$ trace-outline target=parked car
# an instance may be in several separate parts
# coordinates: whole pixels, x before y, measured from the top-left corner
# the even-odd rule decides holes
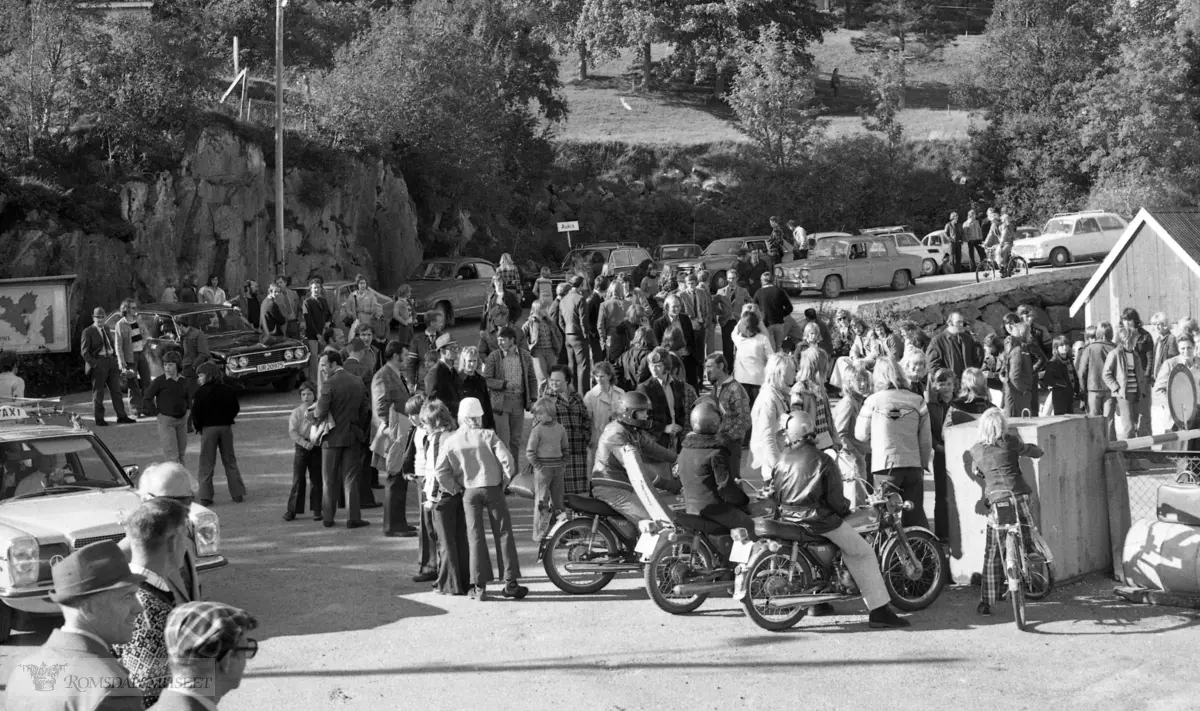
[[[577,264],[594,264],[595,254],[599,254],[602,263],[611,264],[613,274],[629,273],[646,260],[654,261],[649,251],[634,242],[601,242],[582,246],[573,250],[567,255],[559,269],[553,270],[550,277],[555,288],[566,279],[568,274],[574,274]],[[527,279],[525,291],[527,295],[526,300],[531,301],[535,290],[534,283],[539,275]]]
[[[53,401],[20,401],[0,404],[0,550],[7,551],[0,568],[0,644],[9,640],[16,611],[34,614],[58,614],[59,606],[48,598],[53,585],[50,568],[81,547],[102,540],[120,541],[125,535],[121,518],[138,507],[141,500],[134,488],[137,466],[122,468],[103,442],[83,426],[79,416],[64,412]],[[221,534],[218,514],[194,502],[189,509],[189,551],[194,565],[181,570],[185,584],[199,590],[195,574],[226,566],[227,562],[220,554]]]
[[[179,350],[179,324],[186,324],[199,329],[206,334],[212,361],[224,368],[226,380],[232,385],[245,387],[272,384],[279,393],[293,390],[307,367],[309,355],[306,344],[294,339],[273,337],[266,339],[250,325],[238,310],[228,306],[188,303],[168,303],[141,305],[138,317],[149,358],[159,361],[167,349]],[[122,317],[115,310],[104,323],[115,334],[116,322]]]
[[[326,304],[332,314],[336,327],[345,328],[347,318],[354,319],[354,313],[351,296],[359,288],[356,282],[345,280],[324,282]],[[380,338],[384,336],[390,331],[394,298],[368,286],[368,291],[373,294],[381,307],[384,316],[372,322]],[[295,285],[290,288],[298,297],[300,304],[309,294],[309,287],[305,285]]]
[[[493,291],[492,280],[496,273],[496,265],[486,260],[475,258],[460,257],[432,259],[421,262],[411,273],[407,282],[411,288],[418,321],[423,323],[425,311],[440,310],[447,326],[453,326],[457,318],[481,318],[489,294]]]
[[[1117,243],[1127,224],[1126,220],[1115,213],[1098,211],[1066,213],[1056,215],[1047,222],[1040,235],[1015,241],[1012,254],[1023,257],[1029,264],[1049,264],[1055,267],[1065,266],[1072,262],[1105,257]]]
[[[898,250],[902,253],[920,257],[922,261],[922,276],[929,276],[950,271],[951,253],[950,242],[945,237],[944,229],[929,233],[923,238],[919,238],[907,226],[901,225],[860,230],[861,234],[877,235],[888,234],[895,236]]]
[[[686,244],[670,244],[660,245],[654,248],[653,259],[657,263],[669,262],[675,260],[693,259],[700,256],[704,250],[699,245],[691,243]]]
[[[889,287],[898,291],[906,290],[921,275],[922,257],[899,252],[892,234],[874,235],[835,235],[817,239],[815,247],[810,249],[808,258],[775,267],[776,284],[788,292],[802,292],[808,290],[820,290],[824,298],[835,298],[847,289]]]
[[[769,236],[749,236],[717,239],[710,243],[698,257],[666,263],[660,266],[671,264],[681,273],[686,274],[697,270],[702,262],[710,273],[710,289],[714,292],[725,285],[728,270],[738,261],[739,254],[744,250],[748,252],[760,251],[765,259],[770,260],[768,246]],[[785,249],[784,263],[793,261],[794,257],[791,249]]]

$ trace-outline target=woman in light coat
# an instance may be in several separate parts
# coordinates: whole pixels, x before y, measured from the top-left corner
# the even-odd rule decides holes
[[[870,455],[870,445],[855,438],[855,426],[866,397],[870,395],[872,386],[870,373],[864,369],[852,365],[844,373],[842,396],[833,410],[833,425],[841,440],[842,447],[836,458],[842,476],[844,495],[853,508],[865,501],[865,489],[858,484],[858,479],[871,480],[866,458]]]
[[[794,358],[790,354],[774,353],[769,357],[766,367],[762,387],[751,411],[751,433],[752,467],[759,468],[765,481],[769,481],[773,474],[773,469],[786,445],[779,427],[780,416],[790,411],[790,390],[796,376],[796,366]]]
[[[591,417],[592,429],[588,454],[588,472],[592,471],[597,444],[604,429],[615,418],[620,399],[626,392],[615,384],[615,369],[612,364],[606,361],[599,361],[593,369],[592,375],[595,385],[583,398],[584,404]]]
[[[871,445],[871,470],[877,484],[890,483],[897,487],[905,500],[914,503],[913,509],[903,514],[903,525],[929,526],[923,507],[924,473],[932,464],[933,446],[929,412],[923,397],[910,391],[908,382],[894,358],[880,357],[876,363],[873,377],[874,393],[865,400],[855,425],[855,439]]]
[[[734,350],[733,377],[745,388],[751,404],[755,403],[758,392],[763,387],[769,359],[775,352],[769,336],[761,326],[761,320],[756,310],[747,310],[732,335]]]

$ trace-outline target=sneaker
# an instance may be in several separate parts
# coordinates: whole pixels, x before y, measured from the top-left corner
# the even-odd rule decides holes
[[[283,516],[283,521],[293,521],[296,517],[295,512],[287,511]]]
[[[502,591],[503,597],[519,600],[525,598],[529,591],[528,587],[520,585],[515,581],[508,581]]]
[[[487,600],[487,595],[486,586],[482,585],[472,587],[468,594],[470,599],[480,602]]]
[[[816,617],[831,616],[835,614],[835,609],[831,603],[820,603],[809,608],[807,615],[811,617]]]
[[[240,496],[234,496],[236,497],[232,497],[233,502],[237,503],[241,503],[244,501],[244,497]]]
[[[418,583],[427,582],[431,582],[437,580],[437,574],[433,573],[421,573],[411,578],[413,583]]]
[[[907,620],[899,617],[887,604],[874,610],[871,610],[869,614],[869,627],[872,629],[898,629],[911,627],[911,623]]]
[[[991,608],[987,603],[981,602],[977,607],[977,614],[981,616],[991,616]]]
[[[371,522],[360,519],[358,520],[352,520],[346,522],[346,529],[354,529],[368,526]]]
[[[95,425],[102,427],[107,426],[110,424],[108,422],[102,419],[96,419],[95,421]]]

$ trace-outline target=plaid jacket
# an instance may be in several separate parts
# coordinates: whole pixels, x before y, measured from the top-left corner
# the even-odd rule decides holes
[[[502,350],[495,350],[488,354],[484,366],[483,374],[491,391],[491,398],[493,409],[498,412],[508,412],[509,408],[505,396],[506,385],[503,359],[504,355]],[[536,400],[538,391],[538,385],[531,355],[528,351],[517,347],[515,352],[520,356],[523,379],[523,398],[522,409],[528,411]]]

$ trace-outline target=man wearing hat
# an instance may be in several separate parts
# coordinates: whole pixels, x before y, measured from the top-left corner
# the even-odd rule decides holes
[[[459,353],[457,344],[449,333],[443,333],[436,339],[436,347],[439,353],[439,360],[434,366],[430,368],[425,377],[425,390],[428,398],[440,400],[453,413],[457,411],[461,397],[460,387],[455,370],[455,363]]]
[[[181,355],[177,350],[166,351],[162,358],[164,373],[152,381],[144,396],[147,401],[152,402],[157,413],[157,428],[164,457],[168,460],[183,464],[187,443],[186,425],[188,420],[188,412],[191,406],[191,394],[186,381],[180,375]]]
[[[119,424],[136,422],[127,416],[121,392],[120,377],[115,345],[113,336],[104,325],[107,314],[103,307],[96,307],[93,311],[93,324],[83,331],[81,345],[81,354],[85,362],[85,372],[91,376],[95,425],[100,426],[107,426],[103,402],[107,388]]]
[[[181,465],[172,461],[152,464],[143,471],[137,481],[138,493],[143,501],[155,499],[170,499],[189,509],[195,498],[195,484],[189,471]],[[193,551],[189,548],[184,554],[183,565],[164,576],[174,596],[177,605],[200,598],[200,587]],[[132,560],[132,549],[130,540],[128,536],[120,540],[119,545],[127,560]]]
[[[325,528],[334,526],[338,494],[345,488],[348,517],[346,528],[359,528],[369,524],[361,519],[360,502],[361,447],[365,439],[370,420],[370,402],[363,380],[342,369],[342,354],[328,348],[321,356],[320,367],[326,378],[322,386],[313,417],[314,423],[332,418],[332,426],[322,440],[322,471],[324,479],[322,513]]]
[[[150,708],[160,711],[215,711],[221,698],[240,686],[247,660],[256,656],[258,642],[245,634],[257,627],[256,619],[243,610],[219,602],[193,602],[175,609],[167,619],[165,637],[173,680],[172,686],[164,690],[156,703]]]
[[[65,624],[53,632],[39,650],[15,666],[6,685],[6,703],[8,711],[63,711],[71,709],[103,709],[107,711],[140,711],[143,707],[142,692],[130,682],[128,674],[109,650],[112,645],[130,642],[140,607],[136,595],[137,587],[146,578],[132,572],[119,547],[112,541],[102,541],[82,547],[52,568],[54,588],[49,597],[61,606]]]

